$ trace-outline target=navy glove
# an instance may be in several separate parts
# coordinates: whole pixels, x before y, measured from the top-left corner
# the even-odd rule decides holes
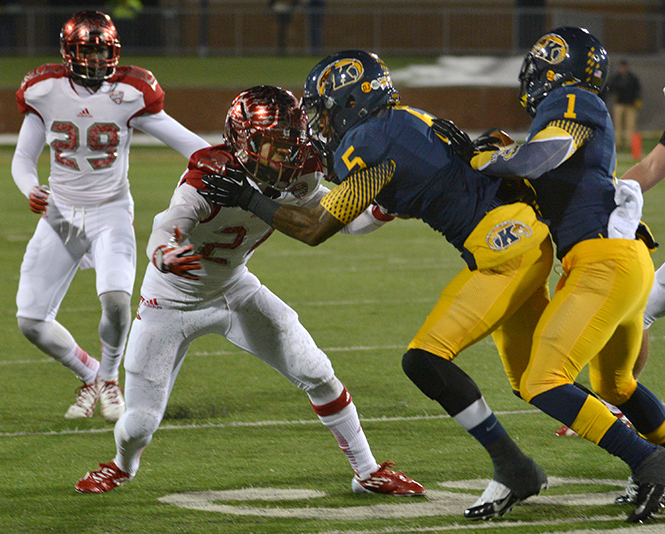
[[[474,145],[469,136],[455,125],[453,121],[446,119],[433,119],[432,128],[436,133],[446,138],[454,153],[466,163],[469,163],[471,159],[474,155],[475,149]]]
[[[214,205],[225,207],[240,207],[243,209],[247,209],[253,196],[261,193],[251,186],[245,175],[244,171],[240,169],[229,167],[225,167],[221,174],[211,174],[204,176],[202,180],[206,188],[197,190],[199,194],[210,201]]]

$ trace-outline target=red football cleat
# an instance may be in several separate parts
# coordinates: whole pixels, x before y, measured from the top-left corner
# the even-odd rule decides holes
[[[99,464],[100,469],[89,472],[76,484],[75,488],[78,493],[105,493],[131,480],[133,476],[119,469],[113,460],[107,464]]]
[[[352,480],[352,488],[355,493],[374,493],[401,496],[424,496],[426,492],[422,485],[400,472],[393,472],[389,468],[395,467],[395,463],[391,462],[383,462],[378,470],[370,475],[369,479],[361,480],[356,476]]]
[[[555,435],[558,436],[568,436],[566,437],[578,436],[578,434],[570,428],[569,427],[564,425],[555,431]]]

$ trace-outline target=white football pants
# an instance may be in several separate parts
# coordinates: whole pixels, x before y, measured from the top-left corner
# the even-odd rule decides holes
[[[117,450],[115,461],[120,469],[133,475],[138,471],[141,451],[149,444],[163,417],[172,388],[192,340],[207,334],[219,334],[240,348],[256,356],[279,372],[307,394],[314,405],[324,405],[338,399],[344,390],[342,383],[336,378],[330,361],[299,321],[297,313],[261,284],[253,274],[247,273],[224,294],[216,299],[204,301],[198,309],[183,309],[182,304],[143,294],[137,316],[132,325],[125,355],[125,393],[126,411],[116,424],[115,435]],[[352,403],[345,407],[338,424],[334,417],[321,417],[322,422],[334,433],[356,473],[363,477],[376,470],[377,466],[359,422],[355,407]],[[152,268],[146,276],[160,276]]]

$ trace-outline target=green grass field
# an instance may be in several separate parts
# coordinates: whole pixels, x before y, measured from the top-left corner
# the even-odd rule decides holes
[[[249,265],[264,283],[298,311],[303,323],[330,357],[338,375],[352,393],[377,460],[394,460],[398,468],[424,484],[431,494],[426,499],[403,499],[351,493],[351,469],[330,433],[316,420],[305,395],[268,367],[220,338],[207,336],[193,345],[172,394],[165,420],[142,458],[141,469],[132,483],[105,495],[78,495],[73,486],[85,472],[114,457],[113,428],[98,415],[89,420],[69,421],[62,418],[79,383],[69,371],[50,360],[20,335],[15,320],[15,297],[21,258],[37,221],[10,177],[11,148],[0,148],[0,171],[4,186],[0,202],[1,235],[0,276],[5,280],[1,294],[0,411],[0,533],[114,534],[119,533],[368,534],[466,532],[534,534],[548,532],[665,532],[665,517],[653,527],[632,527],[623,521],[630,510],[613,504],[629,473],[623,463],[582,439],[555,437],[559,424],[512,395],[490,339],[464,352],[456,361],[477,380],[488,401],[517,442],[547,470],[553,487],[500,519],[482,524],[465,522],[460,513],[481,493],[492,467],[482,448],[413,385],[401,371],[401,355],[446,283],[464,265],[455,250],[427,226],[416,221],[397,221],[367,237],[338,236],[314,249],[276,234],[258,249]],[[143,252],[153,215],[165,207],[185,161],[169,149],[134,147],[131,157],[130,176],[137,208],[136,227],[139,246],[139,274],[133,302],[138,303],[140,281],[147,262]],[[57,316],[86,350],[98,355],[99,304],[95,296],[93,272],[79,272]],[[658,322],[652,329],[652,354],[642,381],[665,399],[665,329]],[[645,220],[665,244],[665,186],[660,185],[646,195]],[[627,155],[620,156],[620,175],[631,163]],[[654,253],[656,266],[665,261],[665,249]],[[656,139],[645,142],[647,151]]]

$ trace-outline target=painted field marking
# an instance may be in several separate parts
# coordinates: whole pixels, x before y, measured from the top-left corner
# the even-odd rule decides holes
[[[171,494],[160,498],[160,502],[187,509],[241,516],[250,516],[272,518],[282,518],[313,519],[333,521],[354,521],[382,519],[397,519],[442,516],[462,516],[465,509],[474,502],[478,495],[489,483],[489,479],[439,482],[440,487],[464,491],[430,490],[425,498],[396,499],[389,504],[381,504],[335,508],[307,506],[301,507],[259,507],[256,502],[269,501],[312,500],[324,497],[325,493],[317,491],[299,489],[253,488],[234,490],[191,492]],[[573,492],[561,495],[541,495],[533,497],[520,506],[588,506],[609,504],[612,498],[607,491],[596,493],[574,493],[574,485],[599,485],[616,487],[618,491],[625,486],[626,480],[561,478],[550,477],[550,487],[569,486]],[[565,520],[571,522],[594,519],[601,521],[618,520],[618,516],[604,516],[596,518],[585,518]],[[535,524],[557,524],[545,522],[535,522]],[[504,522],[492,524],[504,526]],[[479,490],[472,493],[465,490]]]

